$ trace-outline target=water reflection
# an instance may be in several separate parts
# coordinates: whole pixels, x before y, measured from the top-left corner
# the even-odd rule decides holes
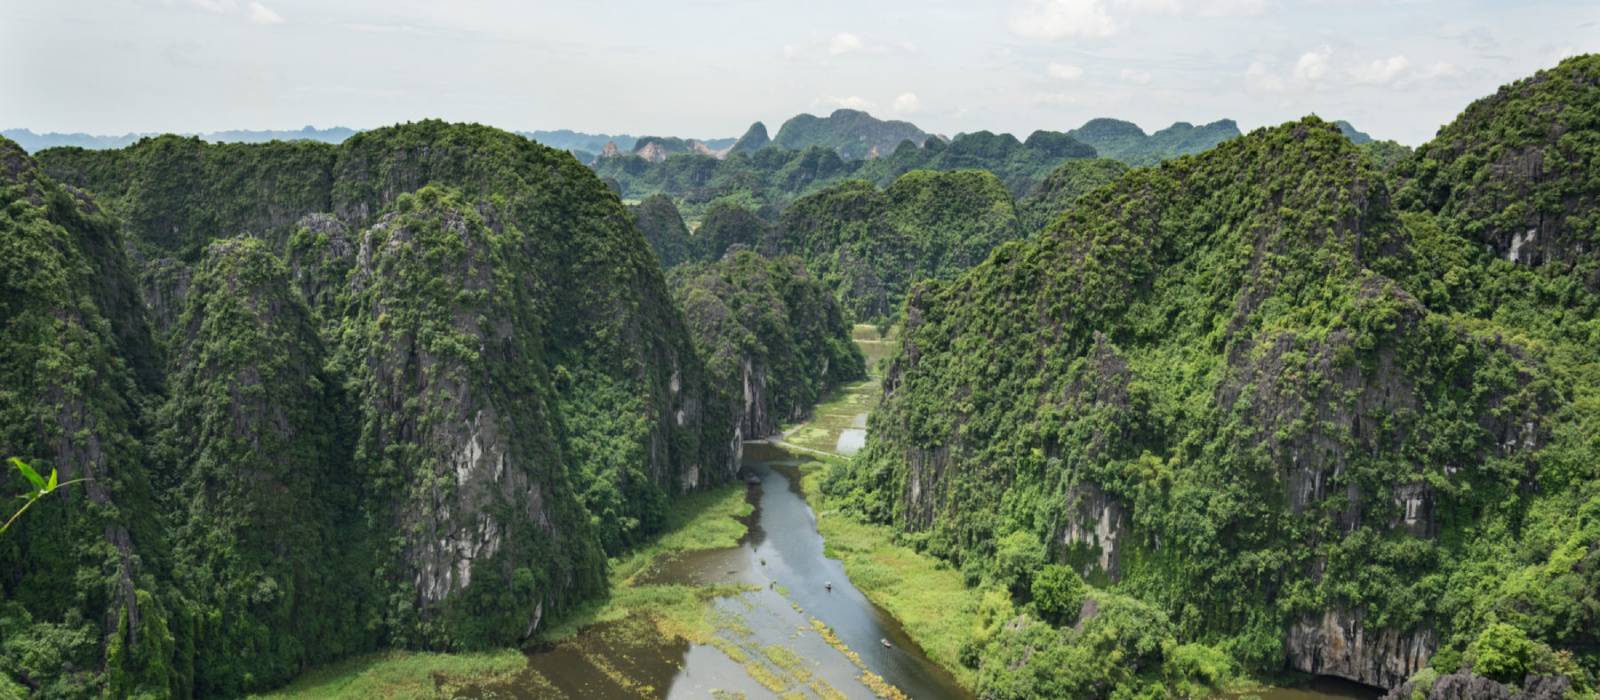
[[[713,602],[717,633],[712,645],[665,641],[638,620],[597,625],[554,648],[529,654],[530,671],[508,682],[480,689],[479,697],[662,698],[707,698],[717,691],[753,698],[776,698],[772,683],[763,683],[756,675],[774,673],[784,677],[788,689],[812,698],[834,694],[866,700],[876,697],[861,680],[862,668],[822,637],[813,626],[813,618],[832,629],[838,640],[858,655],[860,664],[915,699],[970,698],[953,677],[926,657],[895,620],[874,605],[850,583],[840,562],[826,558],[814,516],[797,484],[801,459],[767,443],[746,444],[743,468],[758,480],[747,495],[755,506],[746,535],[735,548],[687,553],[666,559],[638,579],[642,585],[743,583],[754,590]]]

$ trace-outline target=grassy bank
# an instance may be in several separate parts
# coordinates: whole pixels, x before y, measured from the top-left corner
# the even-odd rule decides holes
[[[846,458],[833,452],[841,431],[850,427],[856,417],[875,408],[881,398],[881,362],[890,355],[897,340],[894,329],[885,337],[876,326],[857,324],[853,337],[868,358],[870,379],[837,390],[814,410],[813,419],[785,431],[783,445],[822,459],[801,469],[804,494],[818,516],[818,529],[824,540],[827,555],[842,561],[853,584],[873,601],[894,616],[932,659],[950,671],[966,687],[974,686],[975,673],[959,663],[959,648],[975,631],[980,591],[966,587],[960,574],[938,559],[894,543],[893,529],[861,522],[832,508],[819,488],[828,466]]]
[[[967,688],[975,686],[975,673],[959,663],[960,647],[976,630],[980,591],[966,587],[959,572],[933,557],[894,543],[893,531],[889,527],[864,523],[830,508],[819,486],[828,466],[826,461],[802,469],[804,493],[817,515],[819,531],[824,538],[826,555],[841,560],[852,583],[875,603],[890,613],[933,660],[948,670]]]
[[[488,682],[515,674],[526,665],[523,653],[514,649],[476,654],[452,654],[394,651],[353,658],[311,671],[284,688],[267,694],[251,696],[260,700],[299,699],[357,700],[365,698],[387,698],[397,700],[425,700],[455,696],[457,690],[469,684]]]
[[[710,617],[710,600],[739,591],[735,586],[638,585],[639,577],[662,558],[684,552],[734,547],[748,529],[741,520],[753,511],[742,486],[734,485],[683,497],[674,504],[667,529],[657,540],[610,562],[611,591],[608,598],[592,602],[539,634],[538,642],[556,644],[568,641],[583,629],[600,623],[628,622],[618,627],[642,635],[660,635],[698,641],[709,639],[715,627]],[[256,697],[265,700],[296,698],[315,700],[352,700],[370,698],[421,700],[455,697],[465,688],[509,680],[529,674],[527,658],[520,649],[456,654],[392,651],[350,659],[310,671],[285,688]]]

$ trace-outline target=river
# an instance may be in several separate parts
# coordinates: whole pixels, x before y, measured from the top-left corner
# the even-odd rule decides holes
[[[748,531],[735,548],[676,554],[659,563],[640,583],[646,585],[745,584],[748,591],[713,601],[717,633],[713,643],[695,644],[638,636],[602,623],[585,630],[575,640],[529,654],[530,671],[511,681],[480,688],[479,697],[539,698],[564,696],[572,698],[780,698],[773,685],[760,682],[763,673],[778,676],[786,686],[783,697],[840,697],[863,700],[879,697],[869,686],[863,671],[869,671],[913,699],[972,698],[948,672],[930,660],[893,619],[853,586],[839,561],[826,558],[815,518],[796,481],[803,459],[763,441],[745,445],[742,472],[759,480],[746,488],[754,509],[747,522]],[[826,640],[813,619],[831,630],[837,641]]]

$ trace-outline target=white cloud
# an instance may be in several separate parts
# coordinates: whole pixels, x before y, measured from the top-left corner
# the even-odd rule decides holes
[[[1183,13],[1184,7],[1182,0],[1116,0],[1115,4],[1117,9],[1139,14],[1158,14],[1177,15]]]
[[[236,0],[190,0],[190,4],[199,9],[215,13],[225,13],[233,11],[237,6]]]
[[[920,101],[917,94],[908,92],[900,95],[895,99],[892,105],[892,110],[897,113],[902,114],[912,114],[920,110]]]
[[[828,50],[831,55],[840,55],[864,49],[865,45],[861,38],[853,33],[842,32],[835,35],[832,39]]]
[[[1047,70],[1050,77],[1060,80],[1071,81],[1081,78],[1084,72],[1082,68],[1076,65],[1057,63],[1050,63]]]
[[[1296,62],[1293,72],[1294,77],[1299,80],[1307,82],[1317,82],[1328,76],[1330,59],[1332,54],[1331,48],[1326,45],[1318,49],[1304,53]]]
[[[1391,82],[1401,74],[1409,65],[1408,59],[1402,54],[1385,59],[1380,59],[1356,66],[1352,71],[1352,77],[1356,82],[1370,84],[1386,84]]]
[[[875,108],[875,103],[859,96],[826,96],[817,101],[820,104],[832,108],[842,108],[859,110],[864,111],[870,111]]]
[[[1258,60],[1251,63],[1246,72],[1247,86],[1251,89],[1270,92],[1282,91],[1285,87],[1284,81],[1269,68],[1263,61]]]
[[[1199,0],[1192,3],[1194,14],[1204,17],[1250,17],[1259,16],[1266,13],[1269,4],[1267,0]]]
[[[1057,40],[1067,38],[1098,38],[1111,36],[1117,32],[1117,25],[1108,12],[1104,0],[1026,0],[1025,5],[1011,17],[1010,27],[1013,32],[1021,37],[1049,40]]]
[[[1452,78],[1460,75],[1460,71],[1453,63],[1439,61],[1414,71],[1412,78],[1419,80],[1433,80],[1443,78]]]
[[[252,0],[249,4],[249,19],[252,23],[265,25],[282,24],[285,20],[277,13],[260,2]]]
[[[1135,14],[1168,15],[1176,16],[1189,15],[1205,17],[1237,17],[1258,16],[1267,12],[1268,0],[1115,0],[1116,9]]]
[[[1151,73],[1147,71],[1125,68],[1120,73],[1120,77],[1123,81],[1135,84],[1142,85],[1150,83],[1153,77]]]

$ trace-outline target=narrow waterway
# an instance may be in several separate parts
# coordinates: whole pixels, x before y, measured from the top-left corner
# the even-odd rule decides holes
[[[638,581],[640,586],[673,585],[743,584],[747,591],[712,601],[715,633],[712,643],[690,644],[627,628],[630,622],[597,624],[566,643],[529,654],[529,674],[476,690],[480,698],[762,698],[797,697],[870,699],[882,696],[871,687],[867,671],[915,700],[971,697],[948,672],[927,658],[896,621],[853,587],[840,562],[826,558],[815,518],[797,482],[804,459],[765,442],[746,443],[741,476],[752,477],[747,496],[754,507],[745,536],[735,548],[684,553],[664,559]]]

